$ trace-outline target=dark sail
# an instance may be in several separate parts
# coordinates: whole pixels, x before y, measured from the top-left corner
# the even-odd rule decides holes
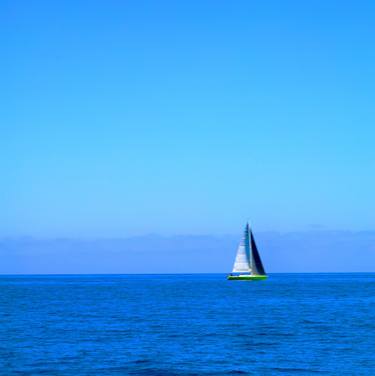
[[[260,275],[264,275],[266,274],[256,245],[252,232],[250,231],[251,250],[252,262],[252,274]]]

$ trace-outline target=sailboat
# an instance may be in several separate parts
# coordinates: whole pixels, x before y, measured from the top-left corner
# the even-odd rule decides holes
[[[232,272],[227,277],[228,280],[261,280],[268,279],[260,257],[254,238],[253,234],[250,228],[249,223],[247,223],[245,229],[243,238],[238,248]]]

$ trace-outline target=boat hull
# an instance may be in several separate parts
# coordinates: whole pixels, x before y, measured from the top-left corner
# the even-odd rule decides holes
[[[227,278],[229,280],[238,280],[251,281],[255,281],[264,280],[268,278],[268,276],[266,275],[228,275]]]

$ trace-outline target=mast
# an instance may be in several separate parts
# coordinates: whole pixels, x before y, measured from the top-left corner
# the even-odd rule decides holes
[[[249,266],[251,273],[252,275],[253,273],[253,264],[252,249],[250,239],[250,235],[251,231],[250,228],[249,221],[248,221],[245,228],[245,236],[247,248],[248,254]]]

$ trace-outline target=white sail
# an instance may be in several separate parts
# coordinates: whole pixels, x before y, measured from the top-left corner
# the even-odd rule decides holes
[[[246,228],[244,237],[239,246],[237,252],[232,272],[235,273],[251,273],[251,272],[250,249],[248,231],[248,225]]]

